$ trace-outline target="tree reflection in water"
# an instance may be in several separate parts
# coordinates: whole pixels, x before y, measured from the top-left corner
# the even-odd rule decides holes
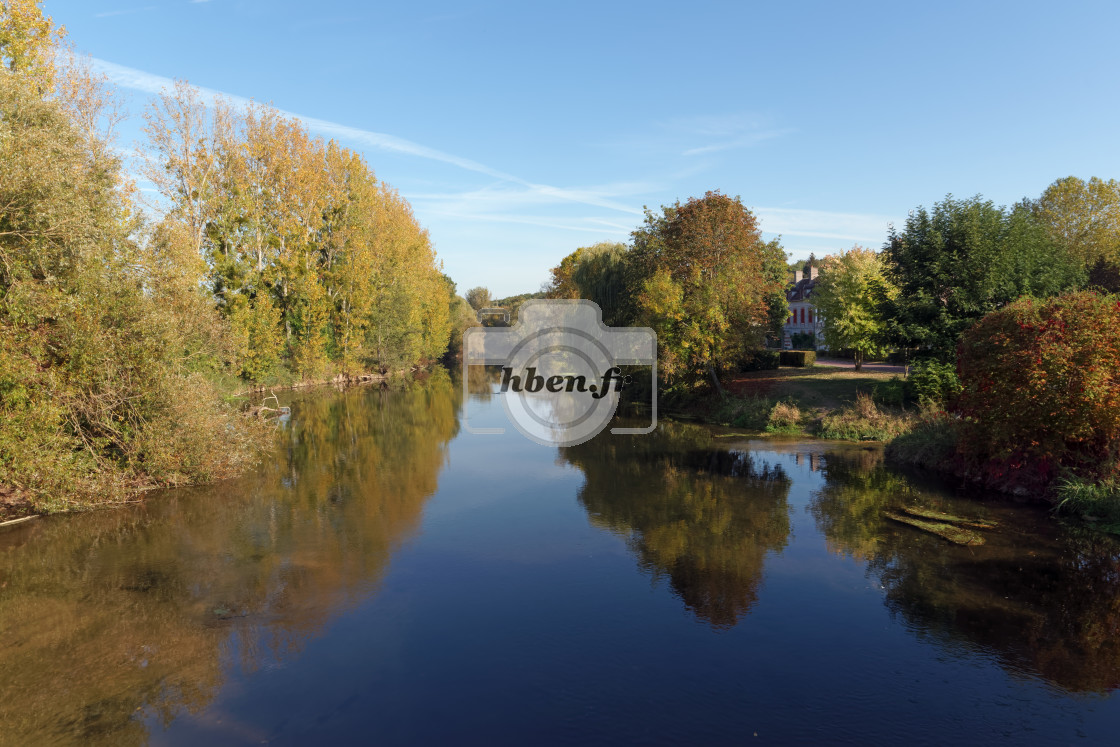
[[[661,422],[655,433],[647,436],[601,436],[584,444],[560,449],[561,457],[582,470],[586,479],[578,498],[596,525],[623,535],[643,565],[655,578],[666,576],[671,588],[698,618],[717,628],[734,626],[756,602],[767,554],[784,549],[791,529],[787,499],[790,481],[780,467],[758,462],[751,454],[718,449],[707,429],[688,424]]]
[[[1108,692],[1120,686],[1120,542],[1110,536],[1082,529],[1064,527],[1039,510],[995,502],[983,503],[951,498],[940,492],[923,490],[880,464],[875,452],[838,452],[825,454],[826,485],[814,498],[810,508],[831,549],[866,562],[869,572],[884,586],[888,608],[924,634],[943,641],[965,640],[989,650],[1009,671],[1040,676],[1059,687],[1076,692]],[[953,513],[995,520],[1000,527],[984,532],[984,546],[962,547],[884,519],[881,511],[906,505],[930,507]]]
[[[181,710],[198,712],[214,697],[233,654],[244,670],[293,655],[333,617],[375,589],[394,551],[417,527],[424,502],[435,490],[449,440],[456,434],[462,388],[442,372],[401,392],[366,388],[295,396],[291,425],[278,431],[278,447],[254,476],[200,490],[171,492],[130,509],[37,520],[22,531],[0,534],[0,723],[4,737],[14,743],[78,741],[83,743],[134,744],[147,740],[145,726],[135,716],[151,712],[167,723]]]

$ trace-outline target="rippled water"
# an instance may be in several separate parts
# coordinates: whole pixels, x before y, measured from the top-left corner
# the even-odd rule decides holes
[[[993,740],[1114,743],[1120,725],[1120,545],[1109,537],[1062,527],[1041,511],[997,503],[977,503],[915,483],[885,468],[878,449],[801,441],[749,441],[694,425],[665,422],[653,436],[602,436],[584,445],[560,449],[538,446],[512,431],[502,436],[460,433],[461,391],[446,375],[403,390],[360,389],[296,396],[272,457],[251,477],[205,489],[167,492],[131,508],[39,520],[0,531],[0,742],[145,743],[502,743],[985,742]],[[939,509],[997,523],[981,546],[963,547],[887,519],[882,512],[907,506]],[[504,415],[499,398],[482,391],[470,401],[471,425],[499,424]]]

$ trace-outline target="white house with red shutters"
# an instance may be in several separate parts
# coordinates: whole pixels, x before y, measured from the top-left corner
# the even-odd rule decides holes
[[[825,348],[823,334],[823,321],[810,299],[818,277],[818,267],[811,263],[807,268],[807,274],[801,270],[794,271],[794,280],[787,290],[787,299],[791,313],[783,328],[782,349],[792,349],[792,335],[799,333],[811,333],[815,336],[817,349]]]

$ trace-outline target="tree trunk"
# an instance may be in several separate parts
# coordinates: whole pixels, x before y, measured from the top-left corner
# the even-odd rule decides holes
[[[853,355],[854,365],[855,371],[860,371],[862,366],[863,360],[863,354],[859,351],[855,351]]]
[[[721,384],[714,366],[709,363],[708,369],[715,388],[721,398],[726,398],[726,393]]]

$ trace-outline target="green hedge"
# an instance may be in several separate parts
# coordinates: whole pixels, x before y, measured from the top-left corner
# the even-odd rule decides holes
[[[794,350],[785,350],[780,353],[780,365],[796,367],[805,367],[814,365],[816,359],[816,355],[815,351]]]
[[[771,370],[778,369],[780,364],[780,357],[778,351],[770,350],[759,350],[750,352],[746,355],[740,365],[740,371],[744,372],[762,370]]]

